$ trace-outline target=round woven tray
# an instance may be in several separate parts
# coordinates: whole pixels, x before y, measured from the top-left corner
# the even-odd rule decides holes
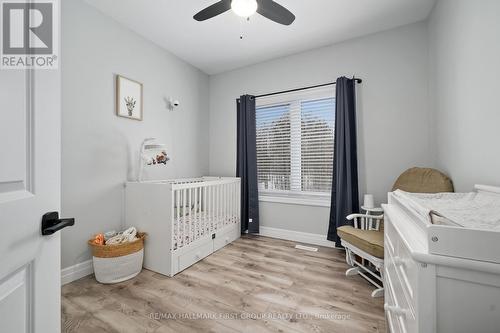
[[[139,232],[137,235],[138,239],[134,241],[121,244],[113,245],[99,245],[94,243],[93,239],[88,241],[89,246],[92,248],[92,252],[94,257],[103,258],[112,258],[119,257],[131,254],[139,251],[144,248],[144,241],[147,235],[146,233]]]

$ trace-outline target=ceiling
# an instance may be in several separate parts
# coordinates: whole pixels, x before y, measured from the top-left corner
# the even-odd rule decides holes
[[[196,13],[218,0],[85,0],[90,4],[141,35],[166,49],[180,58],[209,74],[214,74],[319,47],[423,20],[428,16],[436,0],[275,0],[296,14],[296,21],[290,26],[279,25],[257,14],[253,15],[249,22],[230,11],[203,22],[197,22],[192,17]]]

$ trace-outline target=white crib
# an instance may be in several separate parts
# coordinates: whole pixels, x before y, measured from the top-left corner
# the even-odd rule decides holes
[[[141,182],[126,182],[125,187],[125,214],[127,226],[135,226],[140,230],[149,234],[145,244],[144,267],[151,270],[171,277],[181,271],[240,237],[241,233],[240,220],[240,178],[203,177],[199,178]]]

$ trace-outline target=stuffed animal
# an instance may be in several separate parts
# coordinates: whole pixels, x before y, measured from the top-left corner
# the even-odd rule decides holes
[[[160,154],[156,156],[156,160],[157,164],[162,164],[166,165],[166,163],[169,159],[166,152],[164,151],[162,151],[161,154]]]
[[[99,245],[103,245],[105,244],[104,235],[101,233],[96,235],[93,242],[95,243],[93,244]]]

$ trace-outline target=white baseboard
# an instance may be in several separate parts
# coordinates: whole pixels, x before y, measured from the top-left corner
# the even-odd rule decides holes
[[[260,230],[259,235],[274,238],[288,240],[308,244],[316,245],[326,247],[335,248],[335,243],[326,239],[326,235],[308,233],[289,230],[269,227],[260,226]]]
[[[64,285],[84,277],[93,273],[93,267],[92,260],[88,260],[81,263],[65,268],[61,270],[61,284]]]

